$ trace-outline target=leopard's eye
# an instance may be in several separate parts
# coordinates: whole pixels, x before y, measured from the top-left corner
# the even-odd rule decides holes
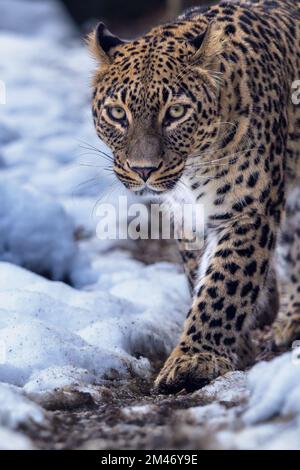
[[[116,121],[124,121],[126,118],[126,113],[124,109],[120,106],[111,106],[107,108],[108,113],[111,118],[112,119]]]
[[[176,120],[180,119],[186,114],[187,110],[187,106],[186,106],[182,104],[177,104],[169,107],[167,111],[166,116],[167,119]]]

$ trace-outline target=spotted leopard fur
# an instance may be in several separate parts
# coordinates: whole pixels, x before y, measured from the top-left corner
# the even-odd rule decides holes
[[[173,199],[186,197],[205,207],[205,238],[203,250],[186,251],[184,243],[180,243],[182,256],[193,293],[192,305],[186,319],[180,340],[163,367],[155,382],[156,388],[165,393],[197,389],[220,375],[238,368],[244,368],[252,363],[255,353],[251,339],[251,328],[269,308],[269,322],[275,319],[277,298],[276,276],[273,267],[274,252],[280,236],[286,248],[284,254],[289,276],[287,314],[276,320],[274,326],[278,343],[290,344],[300,333],[300,222],[294,214],[300,209],[299,202],[287,206],[287,197],[299,183],[300,121],[300,107],[292,103],[292,82],[300,78],[300,1],[224,1],[215,7],[190,10],[171,23],[157,27],[141,38],[126,43],[115,36],[101,23],[89,37],[91,50],[100,63],[94,78],[93,115],[97,133],[114,151],[114,173],[128,189],[137,193],[148,191]]]

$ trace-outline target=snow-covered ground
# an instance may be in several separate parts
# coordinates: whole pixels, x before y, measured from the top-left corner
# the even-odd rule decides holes
[[[0,395],[0,448],[31,448],[35,445],[18,429],[29,423],[47,423],[48,415],[44,408],[60,400],[70,400],[73,391],[87,391],[98,401],[98,386],[110,379],[124,379],[135,376],[147,379],[151,373],[151,362],[166,356],[176,341],[189,304],[189,296],[185,278],[177,266],[167,263],[157,263],[147,266],[131,257],[129,253],[96,238],[95,204],[102,198],[114,199],[114,188],[103,168],[107,163],[90,146],[105,148],[94,135],[89,103],[90,95],[89,81],[93,64],[83,44],[75,36],[73,28],[54,1],[2,0],[0,6],[0,79],[6,90],[6,104],[0,104]],[[190,409],[196,421],[210,420],[219,415],[235,421],[238,415],[244,431],[230,429],[218,433],[218,445],[233,448],[281,448],[300,447],[300,366],[291,353],[270,362],[258,364],[248,375],[235,376],[239,380],[222,379],[229,396],[236,394],[238,400],[250,397],[248,404],[240,405],[227,412],[216,395],[212,408]],[[219,381],[200,392],[217,394]],[[256,424],[278,416],[277,424]]]

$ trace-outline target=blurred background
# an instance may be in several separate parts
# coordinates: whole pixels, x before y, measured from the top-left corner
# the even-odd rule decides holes
[[[78,30],[84,33],[88,32],[95,23],[100,19],[106,22],[116,33],[125,35],[129,38],[145,32],[154,25],[173,19],[186,9],[191,7],[216,4],[217,0],[146,0],[142,1],[138,0],[92,0],[0,0],[0,29],[14,29],[17,31],[20,26],[19,18],[22,18],[24,24],[23,28],[30,30],[40,29],[40,25],[32,18],[38,19],[40,13],[45,7],[50,15],[50,21],[54,9],[61,12],[60,16],[64,13],[66,18],[75,25],[77,26]],[[26,4],[26,12],[21,6]]]
[[[101,240],[96,236],[97,206],[109,202],[118,210],[118,195],[124,194],[124,187],[111,174],[111,164],[103,154],[111,151],[96,136],[91,113],[92,77],[97,64],[89,54],[83,39],[97,21],[102,20],[117,34],[127,39],[136,37],[158,24],[174,19],[185,8],[216,3],[204,0],[0,0],[0,354],[0,450],[43,448],[76,448],[90,437],[106,449],[112,449],[125,438],[130,448],[135,445],[138,427],[143,448],[171,448],[181,442],[188,448],[194,448],[196,435],[201,448],[212,448],[212,439],[219,439],[217,448],[281,448],[300,448],[300,378],[289,353],[271,362],[260,363],[250,376],[250,388],[254,390],[247,421],[240,421],[248,392],[245,373],[234,372],[228,381],[198,397],[201,407],[195,407],[195,396],[178,398],[178,406],[188,407],[185,415],[175,406],[170,408],[171,415],[165,413],[169,400],[160,403],[154,396],[153,406],[147,414],[143,395],[151,390],[153,370],[174,346],[190,304],[190,297],[185,277],[175,259],[172,245],[153,241]],[[65,414],[89,405],[99,409],[103,415],[76,414],[76,419]],[[138,404],[141,414],[128,414],[130,400],[136,395]],[[127,215],[122,213],[117,221],[119,226],[128,224]],[[121,395],[113,381],[121,379]],[[134,380],[126,389],[125,380],[133,376]],[[40,405],[55,411],[54,417],[43,409]],[[266,359],[273,353],[266,343]],[[126,418],[125,428],[115,423]],[[89,433],[84,430],[88,423],[92,423]],[[99,388],[105,378],[105,389]]]
[[[92,239],[95,235],[95,208],[99,202],[116,201],[116,196],[125,189],[112,175],[111,168],[102,153],[111,151],[96,137],[91,114],[91,78],[97,65],[88,52],[84,39],[98,21],[104,21],[113,31],[126,39],[134,38],[146,32],[153,26],[174,19],[185,9],[198,5],[203,6],[217,2],[206,0],[0,0],[0,199],[5,202],[0,210],[0,261],[10,261],[51,278],[66,279],[78,286],[83,282],[76,275],[83,269],[74,270],[69,261],[82,240]],[[61,208],[66,212],[60,221],[63,225],[64,217],[71,218],[69,251],[59,243],[67,238],[54,233],[52,220],[44,216],[46,210],[41,201],[48,197],[57,211]],[[54,246],[53,253],[69,252],[64,264],[61,254],[57,255],[61,265],[60,270],[49,255],[50,249],[44,254],[44,246]],[[20,244],[24,238],[36,241],[26,248]],[[16,213],[16,208],[22,203],[26,218]],[[22,238],[16,226],[16,219],[21,221]],[[28,189],[35,194],[32,201],[27,193]],[[72,240],[75,233],[76,248]],[[40,213],[36,208],[41,204]],[[11,236],[14,229],[15,239]],[[48,237],[46,244],[45,233]]]
[[[88,275],[81,276],[82,266],[76,270],[71,262],[74,251],[81,249],[81,242],[95,238],[95,209],[99,203],[115,201],[125,188],[112,175],[111,167],[103,153],[111,152],[96,135],[91,114],[91,78],[97,65],[89,53],[84,39],[98,21],[104,21],[114,33],[129,39],[137,37],[157,25],[174,19],[185,9],[197,6],[205,6],[217,2],[207,0],[0,0],[0,197],[2,204],[0,211],[0,261],[9,261],[51,278],[63,279],[75,285],[81,285],[90,279]],[[47,217],[48,205],[58,213],[62,210],[59,222]],[[67,238],[59,234],[58,226],[65,232],[64,222],[68,224],[69,242],[68,248],[63,243]],[[84,251],[89,250],[90,245],[85,244]],[[16,227],[16,220],[20,222],[20,227]],[[28,246],[22,246],[25,238]],[[57,270],[57,258],[61,261]],[[123,223],[127,223],[126,214]]]
[[[89,282],[90,278],[80,263],[74,267],[74,252],[83,251],[88,259],[97,221],[95,215],[98,203],[115,201],[125,188],[112,176],[111,167],[103,154],[111,152],[96,135],[91,114],[91,78],[97,65],[88,52],[84,39],[98,21],[103,21],[117,34],[127,39],[134,38],[148,31],[152,27],[176,18],[184,9],[216,3],[207,0],[0,0],[0,197],[2,204],[0,211],[0,261],[9,261],[51,278],[67,280],[71,284],[80,286]],[[56,220],[46,215],[52,211],[58,215]],[[126,213],[125,220],[120,222],[127,224]]]
[[[0,83],[1,87],[0,106],[0,177],[20,187],[27,185],[59,202],[72,216],[77,227],[94,230],[91,215],[96,202],[103,194],[114,199],[116,187],[112,188],[105,162],[96,150],[109,151],[97,137],[94,131],[91,114],[91,77],[96,66],[95,62],[89,55],[84,39],[98,21],[104,21],[113,32],[129,40],[146,32],[153,26],[173,19],[185,9],[198,5],[203,6],[217,2],[208,0],[7,0],[0,0]],[[6,257],[1,254],[3,249],[0,243],[0,260]]]
[[[163,21],[167,21],[174,18],[181,13],[184,9],[195,6],[212,4],[217,2],[212,0],[135,0],[84,0],[62,0],[67,10],[75,22],[81,29],[86,30],[99,18],[107,22],[111,28],[119,34],[124,34],[129,37],[147,31],[150,27]]]

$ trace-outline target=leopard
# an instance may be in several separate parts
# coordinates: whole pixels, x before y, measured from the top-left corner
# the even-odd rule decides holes
[[[284,0],[244,0],[238,1],[222,1],[211,7],[192,7],[174,20],[155,27],[140,37],[129,40],[121,39],[100,22],[89,35],[88,44],[96,63],[93,75],[92,115],[97,135],[113,151],[112,172],[125,189],[139,196],[149,194],[162,199],[189,201],[204,208],[204,232],[202,246],[195,250],[187,249],[184,237],[178,244],[191,292],[191,305],[184,322],[182,333],[154,382],[154,388],[158,393],[171,394],[200,389],[218,377],[236,370],[245,370],[255,361],[256,347],[252,333],[256,323],[271,325],[276,345],[289,347],[300,335],[300,200],[297,192],[300,174],[300,111],[297,84],[300,74],[300,1]],[[277,261],[279,244],[285,267],[284,285],[287,299],[284,311],[278,315],[278,286]]]

